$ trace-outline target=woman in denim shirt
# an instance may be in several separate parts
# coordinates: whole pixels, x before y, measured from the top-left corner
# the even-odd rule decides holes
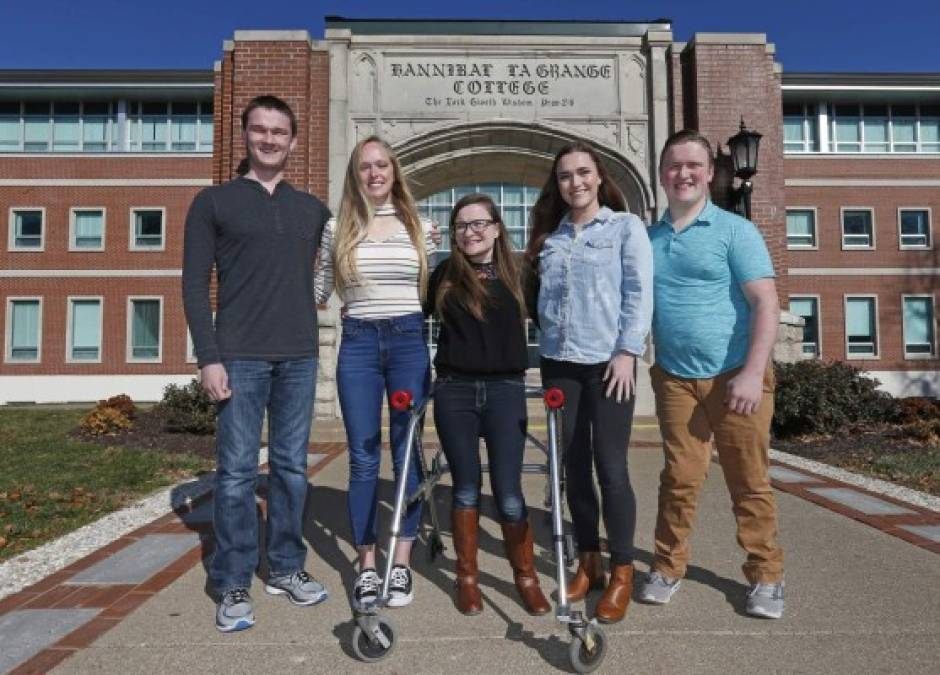
[[[435,426],[453,478],[452,529],[457,558],[456,606],[463,614],[478,614],[483,608],[478,582],[477,550],[481,468],[478,438],[484,437],[489,459],[490,478],[501,524],[506,552],[514,573],[514,580],[525,608],[534,615],[546,614],[551,608],[540,588],[534,566],[533,539],[521,485],[521,475],[527,418],[524,378],[527,362],[525,304],[517,264],[510,250],[507,231],[491,197],[477,193],[459,199],[450,217],[450,236],[454,245],[451,257],[438,266],[431,278],[425,309],[439,317],[441,328],[434,364],[437,374],[434,396]]]
[[[595,611],[599,621],[616,622],[623,618],[631,596],[633,579],[633,542],[637,507],[629,478],[626,454],[631,432],[635,395],[636,359],[644,353],[652,315],[652,253],[645,226],[637,217],[626,212],[625,199],[610,177],[598,154],[588,143],[576,142],[561,149],[532,212],[533,229],[526,256],[537,270],[540,284],[537,301],[543,386],[561,388],[566,395],[562,438],[567,478],[567,495],[579,551],[579,567],[569,589],[569,600],[581,600],[591,588],[604,588],[605,576],[600,556],[599,523],[600,510],[592,479],[592,463],[596,467],[610,555],[610,581]]]

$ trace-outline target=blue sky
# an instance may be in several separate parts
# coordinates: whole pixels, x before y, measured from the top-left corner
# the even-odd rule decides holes
[[[235,29],[307,29],[314,38],[322,37],[324,15],[338,15],[353,18],[456,18],[602,20],[672,19],[675,39],[688,40],[695,31],[724,32],[764,32],[777,47],[777,58],[788,72],[805,71],[940,71],[940,40],[936,39],[940,16],[940,0],[908,0],[894,3],[779,0],[775,2],[710,0],[667,2],[541,0],[534,2],[477,0],[463,3],[385,1],[353,2],[305,0],[158,0],[152,3],[135,0],[0,0],[0,68],[210,68],[222,52],[222,41],[231,37]]]

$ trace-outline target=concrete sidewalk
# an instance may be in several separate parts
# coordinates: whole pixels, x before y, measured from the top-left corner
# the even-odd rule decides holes
[[[22,663],[18,672],[46,672],[55,662],[60,673],[247,672],[478,673],[547,672],[567,670],[568,635],[552,616],[528,617],[517,601],[490,498],[485,501],[480,561],[485,610],[479,617],[463,617],[452,607],[453,551],[449,534],[449,487],[445,483],[436,494],[448,551],[432,565],[420,544],[414,555],[416,598],[410,607],[385,612],[399,631],[394,653],[372,666],[355,661],[349,646],[353,627],[346,589],[352,585],[354,553],[346,516],[346,460],[332,445],[311,481],[306,534],[312,549],[307,568],[330,588],[332,598],[318,607],[296,608],[283,598],[267,596],[259,579],[253,585],[258,625],[242,633],[222,635],[213,627],[214,604],[205,591],[206,579],[196,532],[207,532],[210,508],[204,503],[186,517],[187,527],[168,521],[146,538],[162,537],[149,552],[137,552],[141,564],[149,561],[156,571],[150,581],[134,587],[111,567],[111,576],[92,567],[79,572],[81,582],[131,590],[116,603],[34,601],[33,607],[73,607],[69,625],[55,629],[70,634],[41,656]],[[680,673],[775,672],[936,672],[940,656],[940,549],[921,537],[940,536],[940,516],[858,491],[846,497],[841,488],[804,472],[775,467],[783,544],[787,555],[787,612],[781,621],[756,620],[743,614],[745,586],[739,570],[743,557],[735,542],[734,524],[719,465],[713,464],[701,501],[693,544],[693,566],[671,604],[660,608],[633,603],[624,622],[605,628],[609,646],[602,672]],[[648,420],[639,420],[629,464],[638,502],[637,567],[644,572],[649,564],[661,456]],[[555,590],[543,477],[528,474],[523,482],[536,534],[539,572],[546,592]],[[51,610],[23,609],[0,615],[0,636],[31,613]],[[157,552],[169,561],[171,546],[190,551],[162,570]],[[382,510],[387,522],[392,484],[385,475]],[[916,528],[892,536],[878,529]],[[600,593],[592,593],[586,604],[589,614]],[[142,604],[127,615],[134,594]],[[154,594],[160,576],[170,584]],[[122,549],[128,559],[134,556],[131,546]],[[534,450],[528,460],[541,460]]]

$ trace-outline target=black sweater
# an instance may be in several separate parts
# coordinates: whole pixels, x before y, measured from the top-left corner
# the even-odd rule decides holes
[[[270,195],[258,181],[239,178],[204,190],[194,199],[186,220],[182,285],[184,306],[199,366],[231,359],[280,361],[316,356],[318,348],[317,318],[312,288],[313,269],[323,226],[330,216],[328,209],[312,195],[297,190],[282,180]],[[210,303],[210,273],[214,263],[217,271],[218,285],[217,315],[213,325]]]
[[[527,348],[522,315],[518,304],[507,287],[498,279],[485,281],[489,301],[484,306],[484,322],[478,320],[449,294],[445,301],[442,316],[437,317],[441,322],[437,350],[434,363],[438,376],[452,375],[482,379],[495,379],[521,376],[527,368]],[[435,298],[450,260],[444,260],[434,271],[430,279],[425,312],[433,313]]]

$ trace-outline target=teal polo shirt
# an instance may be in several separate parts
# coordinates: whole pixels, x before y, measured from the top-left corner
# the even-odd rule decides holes
[[[667,372],[680,377],[696,379],[711,378],[744,364],[749,346],[751,310],[740,285],[746,282],[775,276],[767,247],[754,223],[718,207],[709,200],[694,222],[678,233],[674,231],[669,212],[649,229],[654,259],[654,305],[653,330],[656,363]]]

